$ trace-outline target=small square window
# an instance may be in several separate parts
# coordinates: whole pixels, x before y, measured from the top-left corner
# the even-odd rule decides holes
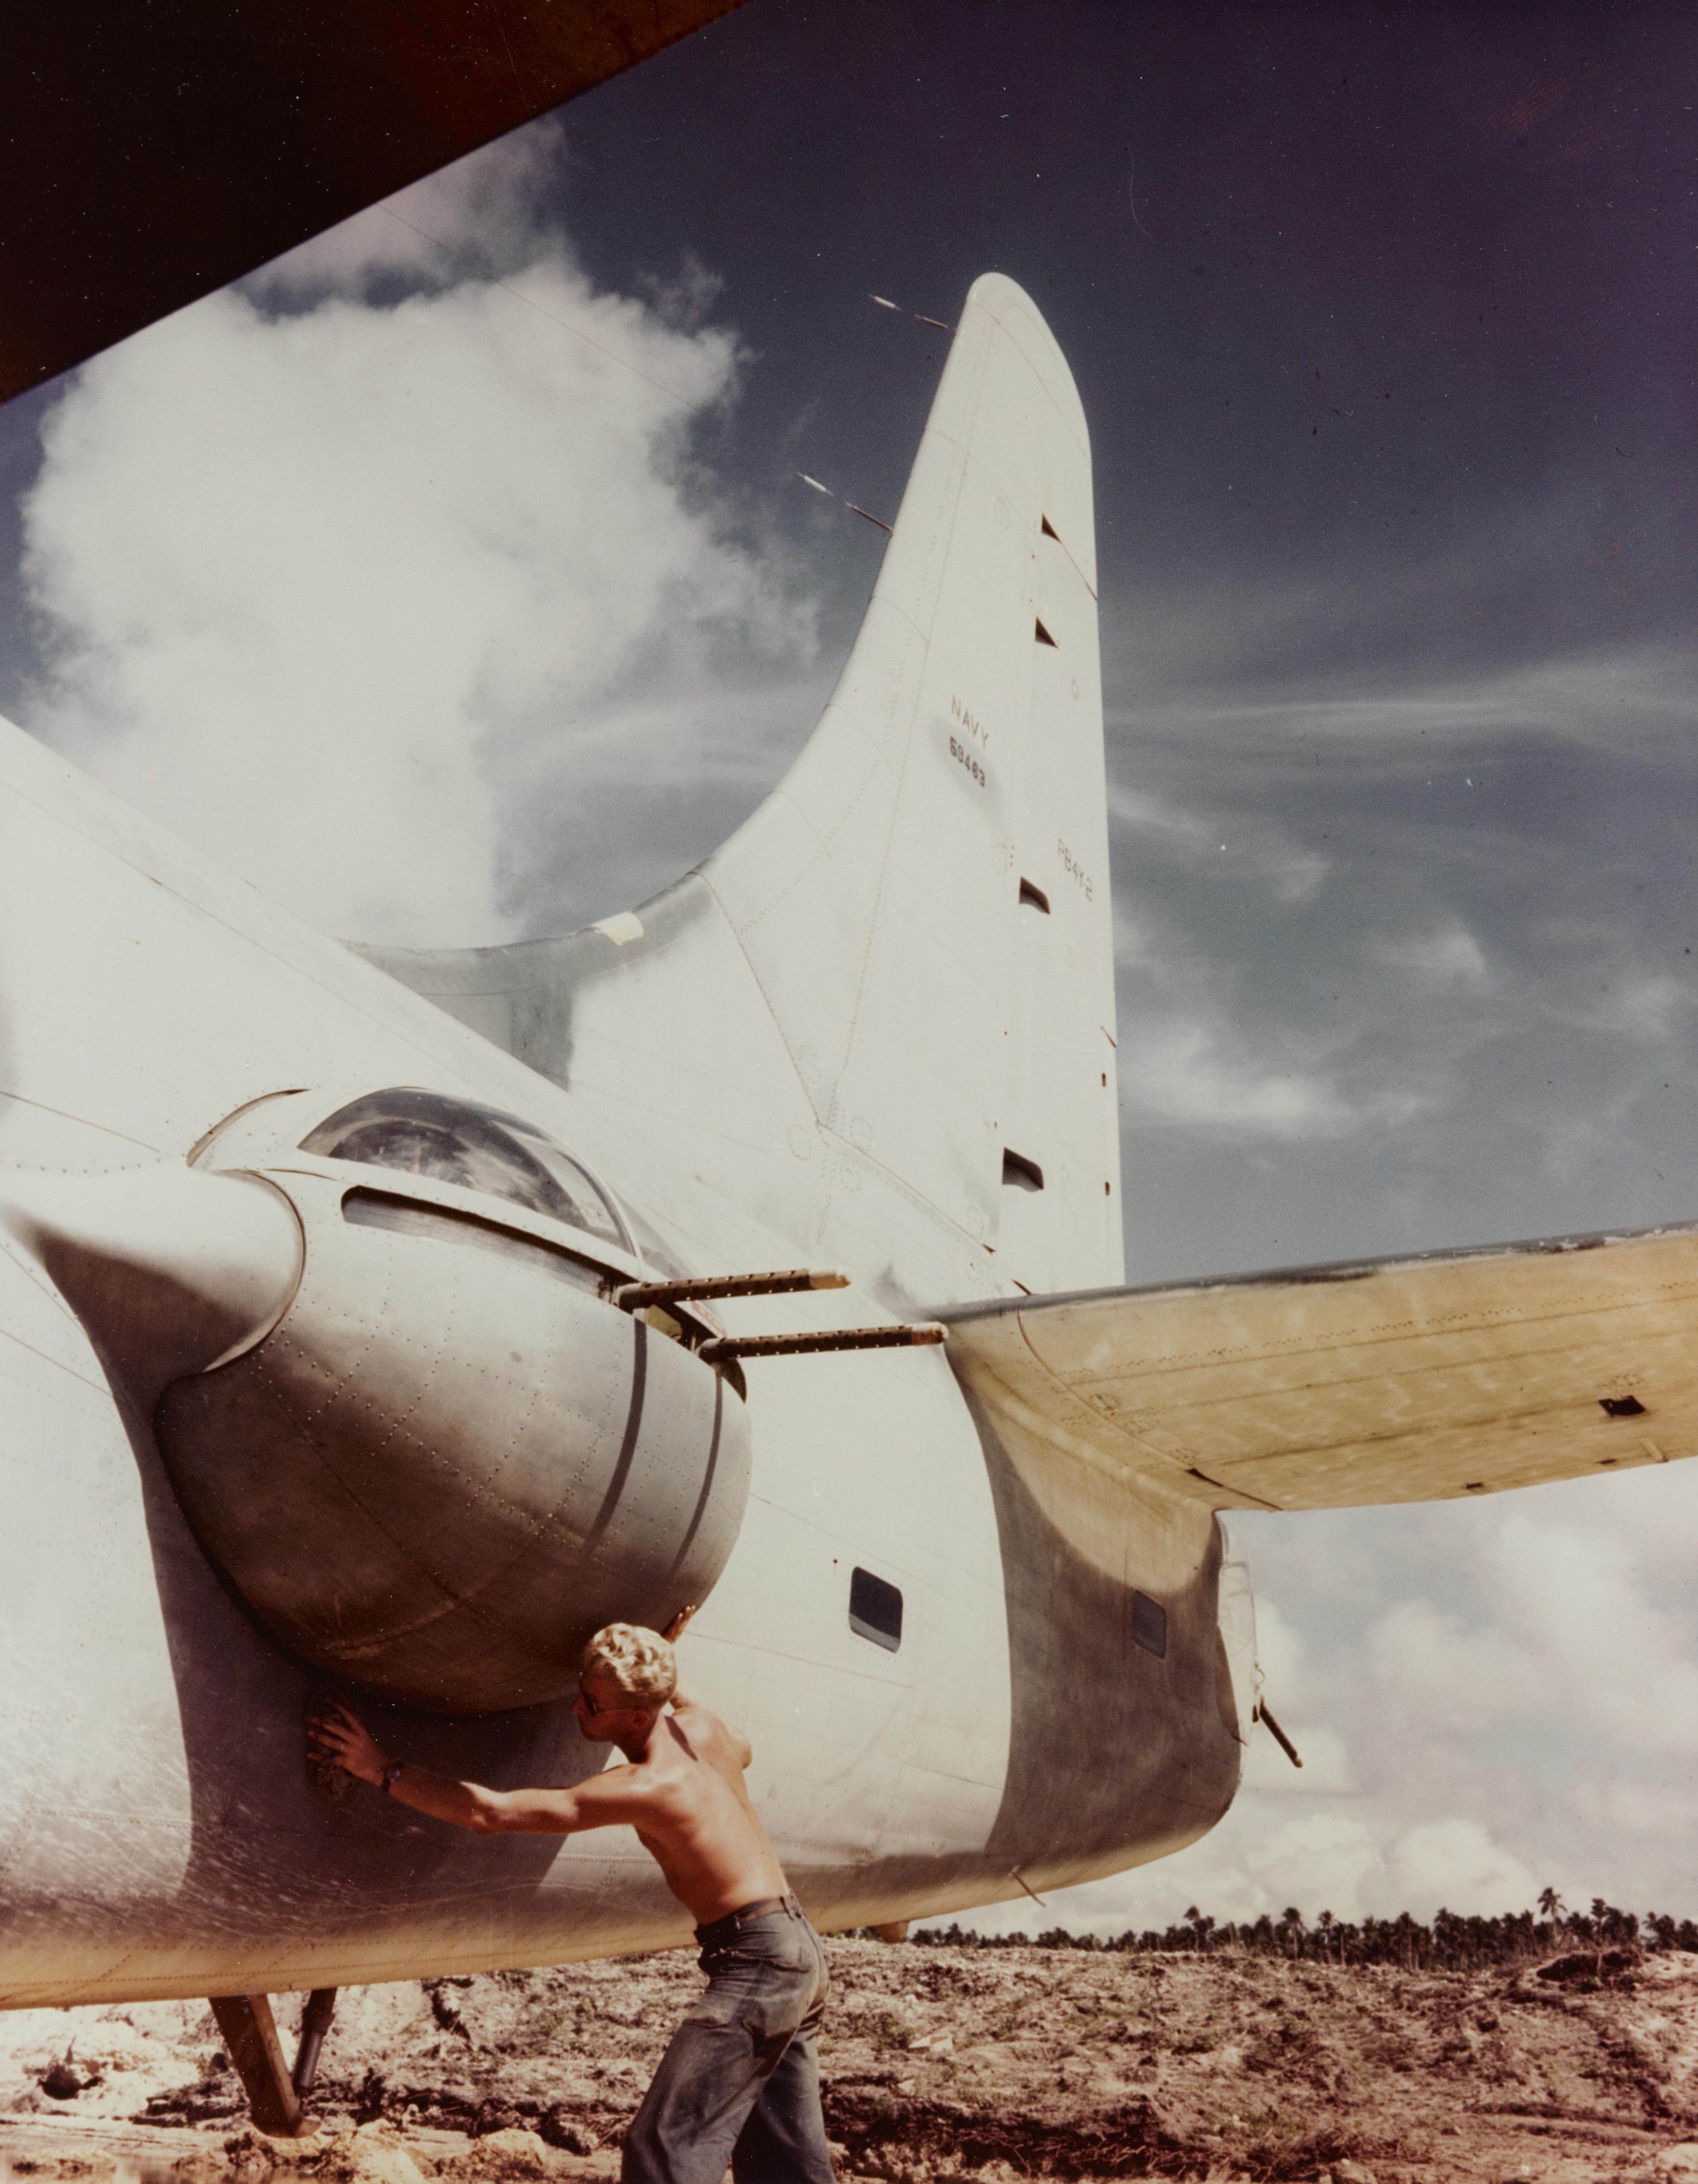
[[[851,1575],[849,1619],[853,1632],[893,1652],[899,1647],[902,1632],[903,1596],[899,1589],[858,1566]]]
[[[1165,1658],[1166,1648],[1166,1612],[1161,1604],[1142,1592],[1133,1591],[1132,1607],[1132,1635],[1137,1645],[1159,1658]]]

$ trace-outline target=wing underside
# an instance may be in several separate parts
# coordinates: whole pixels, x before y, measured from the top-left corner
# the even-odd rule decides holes
[[[1698,1451],[1698,1223],[1637,1234],[1559,1240],[1154,1289],[1129,1289],[1017,1300],[944,1313],[956,1373],[986,1409],[1108,1477],[1150,1485],[1220,1507],[1311,1509],[1461,1497],[1672,1460]]]

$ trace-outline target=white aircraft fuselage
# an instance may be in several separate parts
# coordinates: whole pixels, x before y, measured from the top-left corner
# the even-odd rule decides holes
[[[674,1945],[690,1925],[632,1833],[475,1836],[307,1770],[303,1719],[326,1689],[354,1699],[389,1752],[495,1786],[575,1782],[604,1763],[569,1711],[583,1640],[604,1620],[665,1621],[692,1602],[688,1674],[752,1740],[751,1791],[793,1883],[820,1926],[890,1924],[1101,1875],[1183,1847],[1226,1811],[1257,1705],[1252,1606],[1216,1513],[1458,1496],[1685,1456],[1698,1448],[1698,1232],[1683,1228],[1135,1291],[1122,1277],[1110,894],[1088,441],[1067,366],[1028,298],[994,275],[971,292],[866,619],[825,716],[782,783],[730,842],[657,900],[571,938],[438,955],[352,953],[271,904],[13,729],[0,736],[0,2006],[321,1988]],[[944,1346],[738,1357],[750,1338],[938,1322]],[[632,1295],[643,1284],[840,1267],[852,1285],[704,1301]]]
[[[565,941],[372,962],[317,934],[13,730],[0,743],[0,1606],[8,1763],[0,1780],[0,2005],[242,1993],[539,1963],[679,1942],[690,1924],[632,1834],[480,1838],[309,1774],[302,1720],[315,1691],[354,1697],[387,1749],[489,1785],[576,1781],[604,1763],[569,1713],[582,1639],[605,1619],[660,1621],[695,1601],[688,1673],[752,1738],[751,1790],[793,1884],[821,1927],[902,1920],[1109,1872],[1194,1840],[1228,1807],[1250,1718],[1250,1655],[1220,1635],[1221,1530],[1206,1498],[1112,1479],[993,1417],[938,1347],[712,1360],[715,1336],[910,1323],[955,1307],[1121,1279],[1111,945],[1088,448],[1066,366],[1022,292],[995,276],[974,287],[863,632],[825,719],[785,784],[721,852],[655,903]],[[630,1282],[839,1264],[852,1287],[637,1311],[614,1301]]]

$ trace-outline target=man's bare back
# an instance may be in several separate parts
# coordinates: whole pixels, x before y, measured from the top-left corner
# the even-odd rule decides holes
[[[671,1646],[694,1611],[685,1608],[661,1634],[629,1624],[608,1625],[590,1641],[574,1711],[587,1740],[618,1745],[626,1760],[576,1787],[494,1791],[386,1758],[359,1719],[344,1706],[310,1724],[312,1750],[420,1812],[478,1832],[573,1833],[604,1825],[631,1825],[677,1897],[694,1916],[708,1991],[676,2030],[624,2140],[622,2184],[720,2184],[728,2164],[738,2178],[781,2176],[789,2184],[835,2184],[820,2088],[816,2036],[830,1984],[822,1945],[796,1900],[744,1786],[752,1751],[744,1735],[678,1684]]]
[[[633,1801],[632,1823],[675,1894],[704,1925],[749,1903],[785,1894],[788,1884],[748,1795],[743,1775],[751,1754],[743,1736],[700,1701],[682,1691],[675,1696],[672,1713],[659,1720],[640,1757],[597,1778],[596,1788],[628,1782],[617,1793]]]
[[[670,1888],[702,1925],[759,1900],[783,1897],[788,1883],[746,1791],[743,1774],[753,1754],[743,1734],[684,1688],[675,1689],[670,1708],[635,1705],[593,1666],[585,1672],[573,1709],[587,1741],[616,1744],[627,1759],[573,1789],[539,1788],[500,1791],[441,1776],[420,1766],[388,1761],[356,1716],[345,1708],[313,1724],[315,1752],[419,1811],[478,1832],[575,1833],[602,1826],[631,1825],[660,1866]],[[670,1641],[679,1635],[693,1611],[686,1610],[663,1634]]]

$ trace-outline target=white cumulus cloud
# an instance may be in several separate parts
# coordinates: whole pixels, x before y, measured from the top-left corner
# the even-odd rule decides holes
[[[812,625],[765,557],[733,538],[688,452],[692,422],[736,397],[739,351],[731,332],[597,289],[526,209],[526,153],[497,152],[351,223],[255,281],[185,310],[83,368],[44,425],[45,464],[26,504],[26,582],[48,660],[25,723],[114,787],[323,927],[353,937],[430,943],[504,937],[503,767],[522,776],[537,746],[632,702],[632,690],[703,681],[726,649],[806,662]]]
[[[1610,1780],[1576,1782],[1568,1791],[1568,1802],[1589,1826],[1616,1835],[1660,1838],[1672,1844],[1688,1844],[1698,1830],[1698,1790],[1673,1788],[1662,1785]]]
[[[1336,1916],[1349,1916],[1360,1899],[1363,1886],[1379,1868],[1380,1858],[1371,1829],[1356,1817],[1323,1809],[1284,1822],[1250,1851],[1245,1863],[1261,1887],[1257,1914],[1273,1911],[1278,1897],[1302,1911],[1306,1906],[1333,1910]]]
[[[1436,929],[1397,939],[1383,939],[1375,943],[1372,950],[1377,961],[1390,968],[1407,972],[1428,988],[1479,988],[1488,983],[1489,974],[1485,955],[1477,938],[1459,922],[1452,922]]]
[[[1467,1735],[1506,1715],[1548,1711],[1551,1700],[1548,1674],[1528,1650],[1497,1627],[1468,1630],[1458,1617],[1443,1613],[1426,1600],[1400,1602],[1374,1625],[1368,1636],[1369,1660],[1379,1684],[1406,1723]]]
[[[1489,1830],[1475,1819],[1458,1818],[1423,1824],[1411,1829],[1390,1847],[1387,1864],[1395,1888],[1410,1900],[1424,1904],[1434,1901],[1456,1913],[1491,1915],[1534,1904],[1541,1883],[1523,1862],[1495,1840]]]
[[[1122,1092],[1134,1106],[1155,1117],[1193,1125],[1225,1127],[1281,1138],[1333,1135],[1350,1128],[1356,1118],[1350,1105],[1327,1076],[1299,1067],[1283,1067],[1240,1050],[1211,1026],[1194,1021],[1146,1030],[1124,1050],[1120,1075]]]
[[[1612,1528],[1549,1522],[1518,1512],[1506,1518],[1486,1552],[1502,1621],[1520,1642],[1539,1658],[1551,1704],[1581,1715],[1634,1751],[1698,1756],[1698,1667],[1688,1620],[1658,1605],[1645,1587],[1628,1540]]]

